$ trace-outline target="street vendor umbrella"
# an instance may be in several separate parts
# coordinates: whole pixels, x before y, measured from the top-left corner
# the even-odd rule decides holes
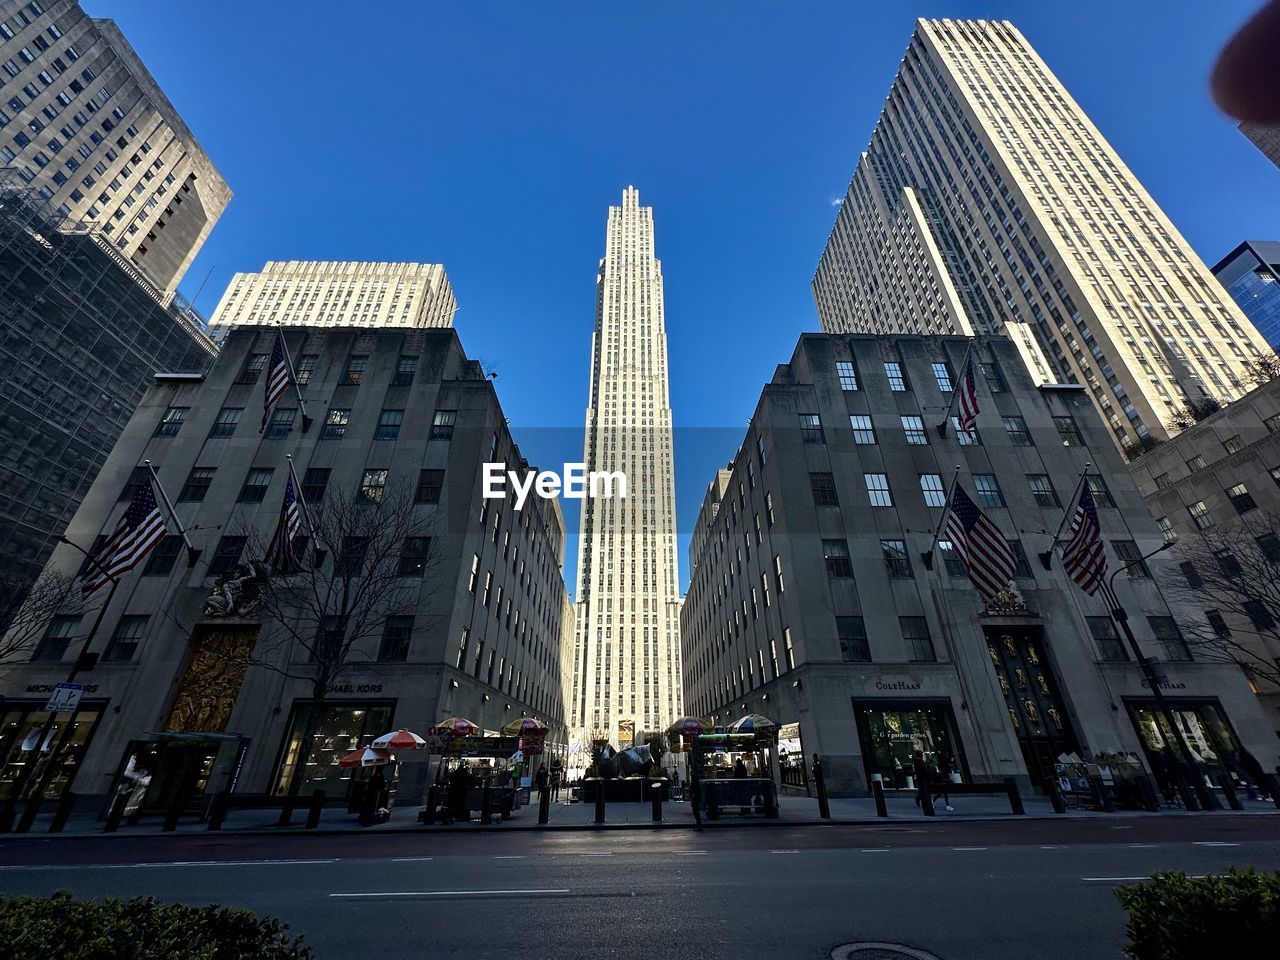
[[[425,749],[427,745],[426,740],[404,728],[385,734],[372,741],[371,748],[390,750],[410,750]]]
[[[548,732],[548,727],[529,717],[522,717],[509,722],[501,728],[501,732],[504,736],[513,737],[533,737],[544,735]]]
[[[751,714],[741,718],[729,725],[728,730],[734,733],[746,733],[776,735],[780,725],[776,720],[761,714]]]
[[[481,728],[473,722],[461,717],[453,717],[440,721],[427,730],[429,736],[446,737],[466,737],[477,736],[481,734]]]
[[[708,724],[700,718],[692,716],[687,716],[678,720],[669,727],[667,733],[672,740],[672,746],[673,752],[680,752],[684,744],[691,743],[694,738],[708,732],[710,728]],[[681,743],[677,747],[677,737]]]
[[[337,765],[341,768],[350,768],[382,765],[391,762],[391,757],[387,750],[370,746],[352,751],[343,757]]]

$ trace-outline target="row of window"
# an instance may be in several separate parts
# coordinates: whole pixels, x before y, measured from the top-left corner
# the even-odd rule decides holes
[[[997,476],[993,474],[972,474],[972,481],[979,504],[988,507],[999,508],[1007,506]],[[815,506],[840,506],[834,474],[826,472],[810,472],[810,486]],[[1027,474],[1026,478],[1029,489],[1037,505],[1043,507],[1062,507],[1049,475]],[[892,507],[894,503],[886,474],[863,474],[865,486],[872,506]],[[945,505],[946,493],[941,474],[918,474],[921,491],[927,507],[941,507]],[[1086,481],[1098,507],[1115,507],[1115,503],[1102,477],[1096,474],[1087,474]]]
[[[1030,447],[1035,445],[1025,419],[1020,416],[1002,416],[1001,420],[1013,446]],[[856,445],[877,445],[877,438],[872,416],[867,415],[850,415],[849,419],[853,438]],[[929,445],[928,434],[922,417],[902,414],[899,418],[905,441],[909,445]],[[823,444],[827,441],[819,414],[803,413],[798,415],[801,438],[804,443]],[[1083,441],[1073,417],[1068,415],[1053,417],[1059,440],[1065,446],[1083,446]],[[977,428],[967,431],[961,429],[957,417],[951,416],[951,425],[961,446],[982,446],[981,436]]]
[[[996,363],[976,362],[973,367],[982,376],[992,394],[1008,392],[1008,388]],[[841,389],[850,392],[860,390],[859,372],[854,360],[835,362],[836,373]],[[906,392],[911,389],[903,366],[900,362],[887,361],[882,364],[886,380],[892,392]],[[946,362],[931,362],[930,367],[939,391],[948,393],[953,391],[953,377]]]
[[[348,357],[339,386],[360,386],[368,370],[369,356],[365,354],[353,354]],[[270,356],[264,353],[251,353],[247,357],[236,380],[236,384],[249,385],[256,383],[266,367]],[[409,386],[414,382],[419,358],[415,355],[402,355],[398,358],[396,370],[391,382],[391,386]],[[310,380],[319,361],[319,354],[300,354],[294,369],[298,386],[305,386]]]
[[[203,502],[218,468],[197,466],[192,468],[177,497],[177,502]],[[236,499],[241,503],[258,503],[263,501],[274,474],[274,468],[249,468]],[[438,469],[421,469],[419,473],[413,501],[418,504],[435,504],[439,502],[443,485],[445,471]],[[307,468],[302,478],[301,492],[304,502],[317,505],[323,501],[328,485],[331,468]],[[358,497],[365,502],[380,502],[384,499],[389,470],[385,468],[370,468],[363,471]],[[120,494],[119,501],[131,500],[139,488],[149,480],[149,473],[146,467],[136,468]]]

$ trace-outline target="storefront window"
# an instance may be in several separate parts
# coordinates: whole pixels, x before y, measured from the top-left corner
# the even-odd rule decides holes
[[[338,763],[343,756],[391,729],[392,702],[356,702],[324,703],[323,713],[310,754],[306,760],[299,795],[307,795],[316,790],[323,790],[331,797],[344,796],[353,771],[339,768]],[[295,705],[286,735],[282,761],[275,788],[277,795],[286,793],[301,748],[312,706],[308,701]]]
[[[1242,753],[1240,743],[1217,702],[1174,700],[1170,702],[1172,715],[1194,759],[1205,772],[1232,767]],[[1153,702],[1129,702],[1129,711],[1149,759],[1158,774],[1163,770],[1169,753],[1177,750],[1176,740],[1163,713],[1157,710]]]
[[[42,709],[43,703],[19,704],[8,704],[0,716],[0,758],[4,759],[0,772],[0,798],[8,798],[16,788],[21,796],[27,796],[40,777],[44,776],[50,763],[55,766],[45,792],[46,799],[57,798],[68,788],[81,761],[100,715],[101,705],[83,704],[75,715],[59,714],[52,727],[45,727],[50,715]]]
[[[965,778],[966,772],[963,757],[959,750],[951,707],[945,702],[901,701],[888,703],[861,702],[855,704],[866,772],[869,781],[875,773],[881,776],[886,789],[910,789],[914,752],[921,749],[927,763],[942,776],[950,778],[954,774]]]

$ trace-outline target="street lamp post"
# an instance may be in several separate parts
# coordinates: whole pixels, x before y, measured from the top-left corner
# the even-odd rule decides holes
[[[1106,596],[1112,617],[1119,625],[1141,669],[1156,702],[1157,710],[1164,718],[1177,744],[1177,752],[1173,758],[1174,784],[1187,809],[1194,809],[1197,805],[1205,810],[1221,809],[1221,805],[1204,784],[1202,771],[1177,724],[1170,705],[1160,685],[1160,680],[1149,658],[1144,656],[1129,625],[1128,614],[1115,595],[1114,582],[1116,576],[1174,545],[1169,541],[1147,554],[1114,571],[1108,579]],[[1185,772],[1190,772],[1195,798],[1188,792]]]
[[[112,574],[90,553],[64,536],[58,540],[84,555],[89,563],[111,581],[107,596],[100,608],[68,673],[66,682],[73,682],[80,671],[92,669],[93,663],[89,656],[89,650],[119,584],[118,578]],[[0,833],[13,829],[14,806],[32,774],[45,740],[53,731],[59,713],[53,710],[41,727],[35,747],[35,758],[28,769],[32,772],[15,783],[0,815]],[[47,761],[27,802],[17,826],[17,832],[25,832],[29,830],[39,812],[45,792],[54,772],[52,755]]]

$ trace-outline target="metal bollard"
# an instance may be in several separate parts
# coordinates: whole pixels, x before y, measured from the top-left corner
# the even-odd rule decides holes
[[[1115,812],[1115,806],[1113,801],[1106,788],[1101,776],[1094,776],[1090,778],[1091,791],[1094,795],[1095,801],[1103,812]]]
[[[1056,781],[1050,778],[1046,780],[1046,792],[1055,813],[1062,814],[1066,813],[1066,804]]]
[[[1012,813],[1016,815],[1024,815],[1025,811],[1015,779],[1011,776],[1004,779],[1011,807]]]
[[[419,818],[421,822],[428,825],[434,823],[438,801],[438,787],[433,782],[427,791],[425,808]]]
[[[595,783],[595,823],[602,824],[606,822],[606,807],[604,789],[605,780],[601,779]]]
[[[819,778],[816,782],[818,797],[819,814],[821,819],[831,819],[828,795],[825,782],[825,778]]]
[[[228,799],[229,793],[221,790],[215,797],[209,811],[207,829],[211,831],[220,830],[225,820],[228,810]]]
[[[296,797],[290,796],[285,798],[277,824],[278,827],[286,827],[291,826],[292,816],[294,804]]]
[[[650,783],[651,794],[652,816],[652,822],[662,822],[663,817],[662,810],[661,783]]]
[[[76,794],[66,791],[60,800],[52,822],[49,829],[50,833],[58,833],[62,832],[78,798]]]
[[[550,790],[544,786],[540,791],[539,798],[539,804],[538,825],[545,825],[549,823],[550,803]]]
[[[926,785],[924,789],[920,791],[921,809],[925,816],[931,817],[936,816],[936,810],[934,806],[933,799],[931,792]]]
[[[876,813],[878,817],[886,818],[889,816],[887,806],[882,780],[874,778],[871,782],[872,795],[875,803]]]
[[[1229,772],[1222,772],[1218,778],[1218,782],[1222,789],[1228,805],[1231,810],[1244,810],[1243,804],[1240,800]]]
[[[490,821],[492,806],[492,780],[485,780],[482,791],[481,818],[482,824],[488,824]]]
[[[116,832],[119,827],[127,801],[127,795],[121,794],[114,799],[110,808],[103,828],[103,832]]]
[[[319,826],[325,798],[326,794],[324,790],[314,790],[309,806],[307,819],[305,825],[306,829],[315,829]]]

